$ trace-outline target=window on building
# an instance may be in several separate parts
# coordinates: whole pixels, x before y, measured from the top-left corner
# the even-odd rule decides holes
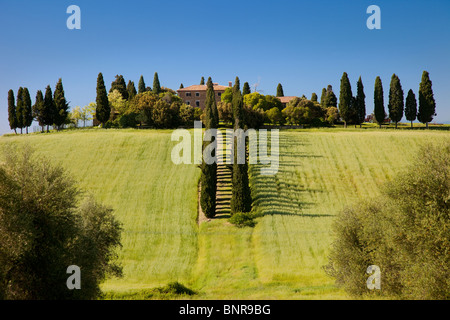
[[[199,97],[201,95],[199,94],[201,93],[197,92],[195,93],[196,97]]]
[[[186,92],[186,96],[189,97],[191,96],[191,92]]]
[[[222,93],[221,94],[219,91],[218,96],[221,97]]]
[[[196,102],[196,106],[199,107],[200,107],[200,102],[198,99]]]
[[[188,105],[192,104],[189,102],[191,101],[189,101],[184,102]]]

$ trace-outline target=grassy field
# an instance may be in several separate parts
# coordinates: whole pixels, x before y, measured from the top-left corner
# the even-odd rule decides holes
[[[251,183],[255,206],[265,214],[254,228],[238,228],[228,223],[225,215],[211,221],[197,225],[197,183],[201,171],[194,165],[173,165],[170,158],[171,150],[175,143],[170,141],[170,131],[158,130],[84,130],[62,133],[0,138],[0,143],[28,143],[64,166],[80,182],[80,186],[104,203],[113,207],[118,218],[124,224],[123,247],[119,256],[125,271],[123,279],[110,279],[102,286],[111,298],[146,298],[146,290],[177,280],[199,293],[193,299],[343,299],[348,298],[323,271],[332,237],[330,229],[334,216],[345,206],[359,199],[375,196],[383,184],[391,179],[416,156],[419,145],[450,138],[449,131],[371,130],[353,130],[313,129],[284,131],[280,135],[280,168],[277,176],[260,176],[258,166],[251,167]]]

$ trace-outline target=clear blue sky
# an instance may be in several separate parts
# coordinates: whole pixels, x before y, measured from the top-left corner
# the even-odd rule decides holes
[[[362,76],[366,94],[367,113],[373,112],[373,89],[376,76],[380,76],[384,86],[386,105],[391,75],[395,73],[400,77],[405,94],[411,87],[417,94],[423,70],[429,70],[437,104],[437,122],[450,122],[450,0],[409,1],[377,0],[268,1],[262,0],[196,1],[102,1],[49,1],[0,0],[0,133],[9,132],[7,117],[7,91],[12,88],[16,94],[20,86],[29,88],[33,102],[38,89],[44,90],[49,83],[53,90],[58,78],[62,78],[67,99],[72,107],[85,105],[95,100],[96,79],[99,72],[103,73],[108,89],[116,74],[123,74],[127,83],[130,78],[137,85],[140,75],[144,75],[147,85],[152,85],[153,75],[157,70],[162,86],[177,89],[181,82],[185,85],[198,84],[202,76],[211,76],[214,81],[225,85],[239,76],[242,84],[247,80],[251,86],[259,81],[263,94],[275,94],[277,84],[282,82],[285,95],[310,96],[315,91],[319,97],[323,87],[331,84],[338,96],[341,74],[347,71],[355,94],[357,77]],[[382,30],[368,30],[366,8],[374,3],[381,8]],[[75,4],[81,7],[81,30],[67,30],[67,6]]]

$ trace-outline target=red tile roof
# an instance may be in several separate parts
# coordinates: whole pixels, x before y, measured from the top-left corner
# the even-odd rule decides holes
[[[283,103],[288,103],[292,100],[298,97],[292,96],[286,96],[284,97],[276,97]]]
[[[177,90],[178,92],[193,91],[205,91],[207,90],[207,86],[205,85],[191,85],[191,86]],[[229,87],[216,84],[214,84],[214,90],[223,91],[224,91]]]

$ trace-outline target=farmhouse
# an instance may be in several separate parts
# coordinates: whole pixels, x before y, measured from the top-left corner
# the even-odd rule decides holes
[[[281,102],[283,104],[283,108],[285,108],[290,101],[296,98],[295,96],[284,96],[282,97],[277,97]]]
[[[188,87],[182,88],[177,90],[178,96],[182,99],[185,104],[192,105],[196,107],[200,107],[201,109],[205,108],[206,95],[207,87],[206,85],[192,85]],[[223,86],[216,83],[213,84],[215,93],[216,102],[220,102],[222,93],[224,93],[227,88],[232,86],[232,82],[229,82],[229,86]]]

